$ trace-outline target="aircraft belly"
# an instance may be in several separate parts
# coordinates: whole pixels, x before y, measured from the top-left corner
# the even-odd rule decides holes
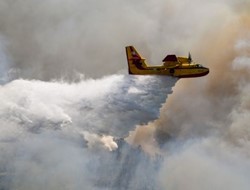
[[[200,69],[191,69],[181,68],[171,69],[155,67],[150,67],[152,68],[144,68],[141,70],[137,68],[134,69],[134,73],[130,73],[130,74],[141,75],[166,75],[181,78],[188,78],[204,76],[204,75],[208,74],[208,72],[204,72],[204,70]]]
[[[181,78],[186,78],[199,77],[203,76],[209,73],[207,72],[202,71],[204,70],[196,69],[178,69],[177,71],[176,69],[175,76]]]

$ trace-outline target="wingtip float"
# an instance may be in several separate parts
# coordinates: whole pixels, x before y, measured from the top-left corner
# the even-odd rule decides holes
[[[209,69],[193,62],[190,54],[190,52],[188,57],[176,57],[176,55],[167,55],[163,60],[163,64],[159,66],[150,66],[146,63],[144,58],[139,54],[133,46],[127,46],[126,49],[127,58],[128,64],[128,68],[129,74],[136,75],[166,75],[175,77],[180,78],[186,78],[201,77],[206,75],[209,73]]]

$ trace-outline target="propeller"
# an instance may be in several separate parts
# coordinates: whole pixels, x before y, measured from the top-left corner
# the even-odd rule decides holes
[[[192,57],[190,51],[188,57],[188,62],[191,63],[192,61]]]

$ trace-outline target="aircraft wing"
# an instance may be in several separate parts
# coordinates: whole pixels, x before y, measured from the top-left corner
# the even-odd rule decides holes
[[[178,60],[176,56],[177,55],[167,55],[163,60],[163,62],[178,62]]]

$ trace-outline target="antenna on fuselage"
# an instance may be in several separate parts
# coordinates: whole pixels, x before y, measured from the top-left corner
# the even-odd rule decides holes
[[[188,58],[188,63],[191,63],[192,61],[192,57],[190,52],[189,51]]]

